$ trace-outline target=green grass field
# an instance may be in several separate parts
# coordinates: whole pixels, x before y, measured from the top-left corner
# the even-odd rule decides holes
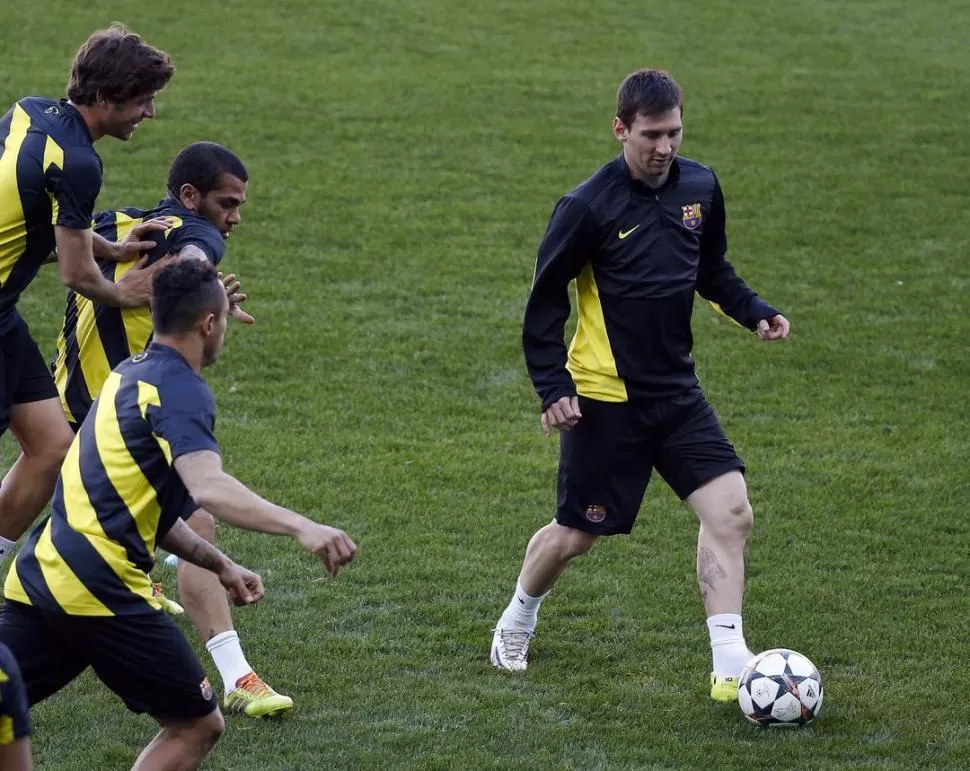
[[[269,682],[298,701],[290,720],[262,723],[233,718],[206,769],[970,768],[968,621],[970,614],[968,335],[967,105],[970,99],[969,9],[963,0],[891,0],[694,3],[330,0],[239,0],[229,6],[174,0],[163,6],[51,0],[5,5],[0,37],[0,110],[25,94],[61,95],[75,48],[94,27],[122,19],[175,57],[179,73],[131,144],[99,142],[107,172],[100,205],[151,205],[161,196],[168,162],[185,143],[206,138],[230,144],[250,166],[250,198],[225,264],[244,279],[257,326],[232,329],[224,358],[208,372],[220,410],[218,430],[229,469],[264,496],[346,529],[360,546],[358,561],[333,581],[291,542],[221,528],[219,542],[235,559],[263,573],[266,601],[234,616],[249,658]],[[553,513],[557,442],[543,437],[519,345],[519,324],[539,240],[555,200],[618,152],[609,130],[616,85],[640,65],[668,68],[686,89],[684,153],[716,168],[726,193],[732,259],[743,276],[794,323],[789,344],[766,346],[701,304],[695,316],[698,374],[746,463],[757,528],[750,545],[745,629],[752,648],[793,647],[819,664],[827,689],[824,714],[812,729],[780,734],[749,727],[737,709],[706,698],[709,646],[693,571],[694,518],[661,483],[651,488],[634,536],[602,543],[568,572],[544,606],[530,670],[522,678],[494,671],[487,662],[491,627],[510,596],[526,541]],[[40,769],[127,769],[155,730],[88,675],[33,711],[36,763]],[[50,270],[26,294],[20,307],[45,351],[53,349],[64,293]],[[4,466],[14,459],[15,442],[3,439]]]

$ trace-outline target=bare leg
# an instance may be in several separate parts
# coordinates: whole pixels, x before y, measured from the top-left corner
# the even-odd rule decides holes
[[[595,544],[596,536],[552,522],[535,533],[528,546],[516,590],[494,630],[490,659],[496,667],[512,671],[521,671],[527,668],[528,648],[536,625],[539,606],[543,598],[568,565],[571,559],[588,551]]]
[[[0,484],[0,536],[15,541],[23,535],[51,499],[60,469],[74,436],[67,422],[59,399],[46,399],[40,401],[16,404],[11,409],[10,430],[21,445],[22,453]]]
[[[718,701],[733,701],[736,697],[737,677],[751,654],[745,641],[741,614],[744,590],[744,548],[753,523],[753,515],[747,496],[743,475],[736,470],[712,480],[687,498],[700,520],[696,565],[699,585],[706,612],[712,652],[712,698]]]
[[[203,641],[207,641],[219,634],[233,629],[233,625],[227,595],[225,590],[214,573],[194,565],[185,560],[178,560],[178,586],[179,594],[191,619]],[[211,514],[199,508],[187,521],[188,526],[197,534],[208,542],[213,544],[215,535],[215,521]]]
[[[743,475],[738,471],[732,471],[713,480],[692,493],[686,500],[700,520],[697,551],[697,575],[701,594],[708,616],[726,613],[741,614],[744,586],[744,548],[753,523],[753,514],[748,499]]]
[[[568,565],[571,559],[588,551],[595,543],[597,536],[572,528],[563,526],[554,521],[535,533],[528,545],[519,580],[522,589],[531,597],[539,597],[550,591],[555,582]]]
[[[217,708],[206,716],[190,722],[175,724],[162,724],[161,730],[144,749],[132,767],[132,771],[195,771],[218,740],[226,727],[221,713]]]
[[[242,649],[241,643],[234,629],[226,592],[212,572],[199,568],[184,560],[179,560],[178,583],[180,596],[193,623],[205,643],[222,680],[224,692],[227,696],[234,691],[237,697],[249,694],[244,701],[226,702],[226,709],[245,711],[251,715],[275,714],[292,708],[293,702],[291,698],[276,692],[255,675]],[[211,543],[215,541],[215,521],[211,514],[199,508],[187,520],[187,524],[201,537]]]

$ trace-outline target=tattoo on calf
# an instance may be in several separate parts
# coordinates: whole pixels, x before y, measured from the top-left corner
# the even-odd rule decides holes
[[[715,581],[723,579],[727,577],[727,573],[720,564],[715,554],[709,549],[702,547],[699,551],[698,556],[697,573],[701,588],[702,597],[706,599],[708,595],[708,588],[715,589]]]

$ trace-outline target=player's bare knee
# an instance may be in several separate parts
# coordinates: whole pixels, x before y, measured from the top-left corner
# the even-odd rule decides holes
[[[596,542],[597,536],[574,528],[564,527],[557,527],[554,538],[554,547],[563,560],[568,560],[582,555],[589,551]]]
[[[226,726],[224,718],[220,710],[217,708],[207,717],[211,730],[211,734],[216,741],[225,731]]]
[[[225,731],[225,721],[221,712],[218,708],[199,720],[195,721],[195,733],[199,742],[207,748],[211,748],[219,739]]]
[[[753,527],[753,510],[746,497],[732,502],[726,506],[725,514],[722,518],[721,527],[725,536],[733,540],[739,540],[746,541]]]
[[[187,748],[192,748],[194,754],[202,757],[215,745],[225,730],[225,722],[220,710],[216,708],[207,715],[195,719],[188,722],[173,724],[163,724],[163,732],[168,738],[177,742]]]
[[[214,542],[215,536],[215,519],[211,514],[203,509],[196,509],[186,521],[189,527],[200,537],[210,543]]]
[[[73,441],[73,434],[65,424],[65,432],[53,432],[43,443],[23,448],[25,456],[31,458],[46,470],[52,472],[56,475],[59,471]]]

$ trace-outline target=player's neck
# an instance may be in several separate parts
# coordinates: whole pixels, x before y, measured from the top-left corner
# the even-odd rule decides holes
[[[100,122],[97,118],[96,112],[97,106],[79,105],[69,102],[79,113],[87,126],[93,141],[97,141],[105,135]]]
[[[184,337],[171,335],[162,335],[156,334],[154,338],[155,343],[166,346],[175,350],[179,353],[196,373],[200,373],[203,366],[203,350],[202,346],[198,341]]]

